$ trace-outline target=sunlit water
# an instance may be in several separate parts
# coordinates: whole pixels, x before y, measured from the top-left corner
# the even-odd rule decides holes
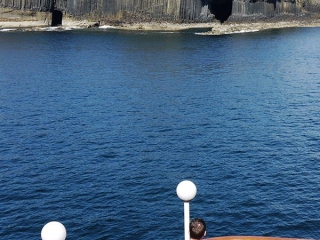
[[[183,239],[183,204],[176,194],[176,186],[184,179],[192,180],[198,187],[197,197],[191,202],[191,217],[203,217],[208,224],[207,237],[229,235],[253,235],[316,238],[320,235],[320,65],[320,28],[293,28],[287,29],[219,36],[200,36],[191,31],[173,33],[147,32],[124,32],[113,30],[72,31],[58,32],[0,32],[0,227],[0,238],[5,240],[40,239],[41,228],[49,221],[60,221],[67,229],[69,240],[93,239]]]

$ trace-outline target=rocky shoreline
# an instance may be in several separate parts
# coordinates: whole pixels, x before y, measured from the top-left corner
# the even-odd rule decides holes
[[[232,18],[222,24],[218,21],[214,21],[209,23],[180,23],[158,22],[150,22],[146,23],[142,22],[136,23],[101,23],[85,21],[79,21],[71,19],[64,19],[62,26],[53,28],[46,21],[42,21],[29,19],[0,19],[0,31],[41,31],[50,29],[63,30],[81,29],[90,28],[110,28],[122,30],[143,31],[175,31],[198,28],[205,29],[212,29],[202,34],[207,35],[218,35],[235,33],[259,31],[269,29],[295,27],[320,27],[320,16],[306,16],[302,17],[282,16],[283,17],[265,18],[260,17],[240,18],[236,19]]]
[[[320,27],[320,18],[314,18],[310,19],[275,19],[253,20],[253,19],[245,21],[227,21],[223,23],[218,22],[204,23],[175,24],[169,23],[140,23],[122,24],[118,26],[111,26],[118,29],[129,30],[142,30],[147,31],[151,30],[166,31],[176,31],[188,29],[193,29],[200,28],[205,29],[207,28],[212,30],[203,33],[203,35],[217,35],[247,32],[262,31],[262,30],[283,28],[296,27]]]

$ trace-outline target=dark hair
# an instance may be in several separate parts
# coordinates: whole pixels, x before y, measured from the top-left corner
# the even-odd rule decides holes
[[[206,225],[204,220],[200,218],[196,218],[192,220],[189,225],[190,235],[191,238],[196,239],[201,239],[204,235],[206,231]]]

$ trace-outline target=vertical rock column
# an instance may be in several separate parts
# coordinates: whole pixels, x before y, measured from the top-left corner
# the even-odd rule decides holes
[[[171,21],[178,20],[180,12],[181,0],[134,0],[136,1],[130,0],[113,0],[114,4],[114,17],[118,19],[137,20],[166,20]]]
[[[261,15],[270,16],[274,16],[275,7],[275,3],[273,1],[255,0],[257,1],[235,0],[233,1],[232,10],[232,15],[240,16]]]
[[[300,0],[302,3],[305,10],[310,12],[312,13],[316,13],[320,14],[320,0]]]
[[[267,17],[271,17],[285,13],[293,14],[297,14],[299,10],[299,7],[297,7],[296,0],[234,0],[233,3],[232,11],[232,15],[239,16],[262,15]]]
[[[277,15],[284,14],[292,14],[297,15],[299,13],[299,9],[300,9],[299,5],[296,0],[289,0],[291,1],[285,0],[281,0],[283,1],[277,1],[276,13]]]

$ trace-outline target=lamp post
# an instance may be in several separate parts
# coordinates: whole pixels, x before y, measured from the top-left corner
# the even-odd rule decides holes
[[[63,224],[62,224],[59,222],[53,221],[48,223],[42,228],[41,235],[41,239],[44,240],[65,240],[67,235],[66,230],[66,229]]]
[[[184,201],[184,224],[185,236],[185,240],[190,240],[189,226],[190,220],[190,207],[189,202],[196,196],[197,190],[197,189],[194,183],[188,180],[184,180],[178,184],[176,191],[179,198]]]

